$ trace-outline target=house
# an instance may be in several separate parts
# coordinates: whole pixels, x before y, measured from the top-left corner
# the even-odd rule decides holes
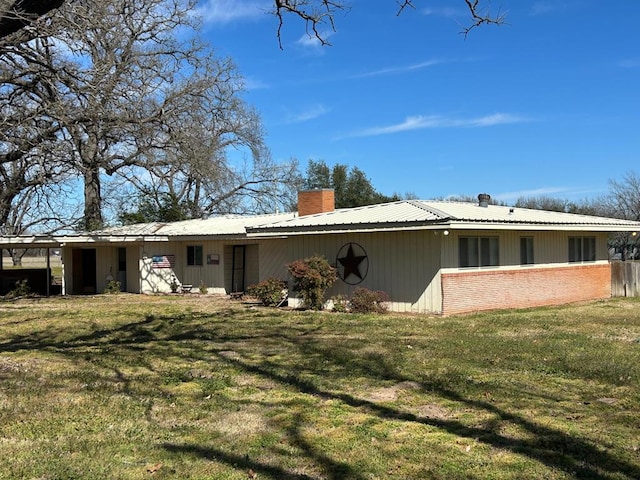
[[[150,223],[76,235],[49,237],[0,238],[0,247],[7,248],[11,242],[61,248],[64,267],[63,292],[73,294],[102,292],[110,279],[119,280],[123,290],[136,293],[167,293],[179,285],[204,286],[209,293],[226,294],[242,291],[249,285],[269,277],[287,278],[286,264],[318,253],[337,266],[340,279],[328,293],[329,297],[339,294],[348,295],[358,286],[386,292],[390,298],[390,309],[399,312],[433,313],[445,315],[491,309],[539,306],[610,297],[611,293],[611,273],[607,245],[609,232],[640,232],[640,223],[608,218],[490,205],[488,195],[480,194],[478,203],[408,200],[348,209],[334,209],[333,190],[300,191],[298,212],[255,216],[225,216],[171,223]],[[289,302],[295,306],[298,300],[293,292]]]

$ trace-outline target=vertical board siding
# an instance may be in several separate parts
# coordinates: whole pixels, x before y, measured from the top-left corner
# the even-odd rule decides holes
[[[417,231],[413,232],[384,232],[325,235],[307,235],[288,238],[290,256],[288,262],[309,257],[316,254],[324,256],[330,263],[335,266],[340,248],[347,243],[357,243],[364,248],[368,256],[369,268],[366,278],[358,285],[350,285],[339,279],[327,293],[327,298],[337,295],[349,296],[359,287],[386,292],[390,298],[390,310],[402,312],[441,312],[441,289],[439,277],[440,259],[440,237],[429,231]]]
[[[292,257],[290,253],[290,243],[285,239],[278,238],[259,243],[259,276],[260,280],[272,277],[277,279],[286,280],[288,276],[286,268],[286,264],[290,262]]]
[[[211,241],[192,240],[181,242],[176,253],[176,270],[181,271],[180,279],[181,283],[193,285],[194,291],[198,291],[201,285],[207,288],[208,292],[213,293],[225,293],[224,282],[224,242],[215,240]],[[189,266],[186,263],[188,246],[203,246],[203,265]],[[217,265],[211,265],[207,264],[207,256],[215,254],[220,255],[220,263]]]
[[[139,268],[141,257],[141,247],[137,245],[132,246],[127,246],[126,251],[127,273],[127,292],[134,293],[141,293],[140,271]]]
[[[256,284],[260,281],[259,274],[259,244],[250,244],[246,246],[245,271],[245,288],[251,285]]]
[[[107,284],[107,276],[110,275],[115,278],[117,271],[117,248],[110,246],[106,247],[99,247],[95,248],[96,252],[96,293],[103,293]]]

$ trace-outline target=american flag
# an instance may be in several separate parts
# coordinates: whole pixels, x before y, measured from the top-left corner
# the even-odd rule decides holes
[[[171,268],[175,266],[175,255],[158,255],[152,257],[152,268]]]

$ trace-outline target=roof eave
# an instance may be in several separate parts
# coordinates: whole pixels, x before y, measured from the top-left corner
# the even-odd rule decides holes
[[[298,227],[272,227],[248,229],[248,237],[254,237],[290,236],[312,234],[363,233],[399,231],[436,230],[448,229],[453,230],[509,230],[532,231],[582,231],[612,233],[617,232],[640,232],[640,224],[634,225],[608,224],[573,224],[563,223],[559,224],[549,223],[491,222],[476,222],[458,221],[450,219],[446,222],[402,222],[341,225],[318,225]]]

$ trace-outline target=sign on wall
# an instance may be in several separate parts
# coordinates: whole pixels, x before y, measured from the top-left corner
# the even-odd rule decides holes
[[[361,283],[367,275],[369,267],[369,261],[368,256],[363,247],[356,243],[347,243],[341,247],[336,258],[336,265],[339,278],[347,284],[354,285]]]

